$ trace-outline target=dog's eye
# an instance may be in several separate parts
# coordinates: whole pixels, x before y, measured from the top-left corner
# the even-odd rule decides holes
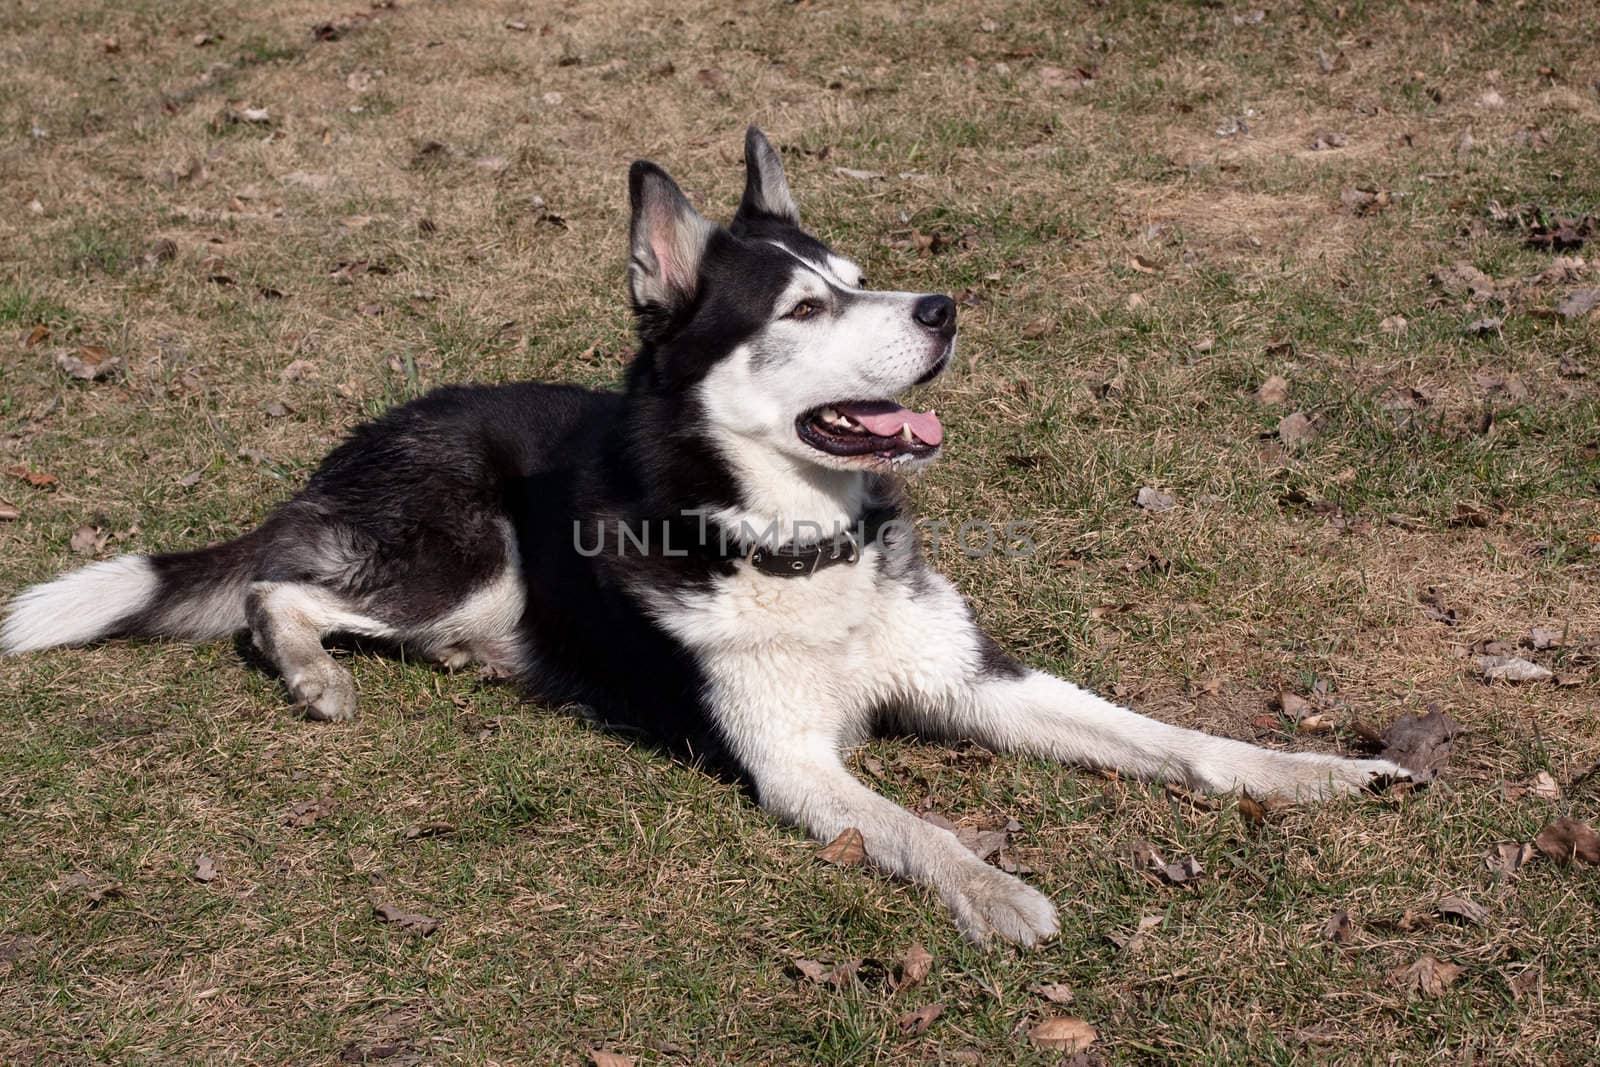
[[[807,319],[823,309],[819,301],[809,299],[805,299],[798,302],[786,313],[785,317],[792,319]]]

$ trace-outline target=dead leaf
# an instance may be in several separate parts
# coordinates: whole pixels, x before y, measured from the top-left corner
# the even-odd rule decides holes
[[[1497,877],[1502,878],[1516,873],[1537,853],[1532,845],[1519,842],[1506,841],[1496,843],[1489,851],[1485,860],[1486,867]]]
[[[1449,266],[1439,269],[1429,279],[1452,296],[1467,296],[1473,303],[1489,299],[1496,295],[1498,286],[1494,279],[1466,261],[1457,261]]]
[[[20,518],[21,513],[19,508],[14,504],[8,500],[0,499],[0,521],[15,521]]]
[[[591,1067],[635,1067],[636,1059],[633,1057],[598,1049],[591,1049],[586,1053]]]
[[[1136,496],[1136,503],[1138,507],[1153,513],[1162,513],[1172,510],[1176,504],[1176,497],[1170,492],[1150,487],[1141,487]]]
[[[22,341],[22,347],[26,349],[34,348],[51,337],[51,329],[40,323],[32,328]]]
[[[19,479],[36,488],[45,488],[59,484],[59,480],[53,475],[46,473],[33,471],[22,465],[14,465],[4,468],[4,473],[11,477]]]
[[[1342,945],[1350,943],[1354,933],[1353,927],[1348,911],[1341,910],[1332,914],[1324,925],[1322,937],[1326,940]]]
[[[884,178],[884,173],[876,171],[842,167],[835,167],[835,173],[840,176],[861,181],[871,181]]]
[[[414,824],[406,828],[401,835],[401,839],[408,841],[449,835],[454,833],[456,829],[454,824],[442,821],[436,821],[419,824]]]
[[[272,400],[265,404],[262,410],[269,418],[282,418],[292,414],[294,409],[280,400]]]
[[[1449,759],[1452,739],[1462,731],[1460,725],[1445,712],[1434,710],[1423,716],[1405,715],[1389,726],[1382,735],[1381,757],[1398,764],[1410,772],[1414,782],[1423,783],[1435,779]]]
[[[1379,327],[1382,332],[1388,335],[1397,337],[1405,334],[1409,324],[1407,319],[1399,315],[1390,315],[1380,321]]]
[[[1277,435],[1286,446],[1293,447],[1308,443],[1316,437],[1317,429],[1314,420],[1303,412],[1296,411],[1281,419],[1277,427]]]
[[[1241,792],[1238,802],[1238,809],[1241,816],[1246,822],[1255,825],[1261,825],[1267,821],[1267,808],[1260,802],[1246,792]]]
[[[96,908],[106,901],[124,898],[126,894],[121,884],[114,881],[102,881],[81,872],[76,872],[61,879],[56,886],[57,892],[83,891],[83,900],[91,908]]]
[[[1561,646],[1564,634],[1563,630],[1547,627],[1534,626],[1530,628],[1526,643],[1535,650],[1544,650]]]
[[[1538,771],[1529,784],[1529,792],[1538,798],[1552,801],[1560,799],[1561,793],[1560,787],[1553,777],[1546,771]]]
[[[1387,190],[1383,190],[1370,185],[1345,186],[1340,195],[1341,203],[1358,216],[1372,215],[1386,210],[1393,204],[1393,195]]]
[[[914,942],[907,948],[902,961],[899,976],[895,983],[895,990],[909,988],[923,981],[931,970],[933,958],[920,942]]]
[[[1144,255],[1136,253],[1129,259],[1129,266],[1137,272],[1145,274],[1159,274],[1163,268],[1159,262]]]
[[[107,379],[119,369],[121,361],[101,345],[80,346],[75,352],[62,352],[57,354],[56,363],[65,372],[75,378],[87,381],[99,381]]]
[[[1463,974],[1463,968],[1447,961],[1442,961],[1431,955],[1424,955],[1415,962],[1395,968],[1389,974],[1389,982],[1392,986],[1427,997],[1438,997]]]
[[[315,365],[306,359],[296,359],[281,370],[278,376],[278,380],[285,383],[301,380],[315,375],[316,371]]]
[[[1335,73],[1349,70],[1350,65],[1348,59],[1342,50],[1335,51],[1331,56],[1326,50],[1319,49],[1317,55],[1319,69],[1323,75],[1331,75]]]
[[[902,1036],[916,1036],[925,1032],[934,1020],[942,1014],[943,1006],[941,1002],[934,1002],[897,1017],[897,1025]]]
[[[1507,655],[1488,655],[1479,657],[1477,661],[1478,668],[1485,681],[1504,681],[1514,683],[1550,681],[1555,676],[1551,670],[1520,657]]]
[[[1600,288],[1577,289],[1556,304],[1556,312],[1564,319],[1574,319],[1588,314],[1600,305]]]
[[[1507,985],[1517,1001],[1536,994],[1542,984],[1543,972],[1542,966],[1535,965],[1525,969],[1518,974],[1507,978]]]
[[[1504,325],[1504,317],[1489,316],[1474,320],[1466,326],[1466,331],[1469,335],[1481,337],[1498,334]]]
[[[316,800],[300,801],[293,805],[285,815],[283,820],[286,825],[293,827],[310,827],[320,818],[331,813],[335,807],[333,799],[325,796]]]
[[[204,883],[209,883],[217,877],[218,872],[214,860],[207,856],[201,855],[196,858],[194,870],[191,875],[195,880]]]
[[[1134,955],[1142,946],[1149,930],[1161,924],[1165,918],[1161,915],[1146,915],[1140,919],[1135,930],[1130,935],[1107,934],[1107,939],[1125,955]]]
[[[375,905],[373,909],[374,915],[379,921],[396,926],[402,931],[420,936],[428,936],[438,929],[441,921],[416,913],[406,911],[392,905]]]
[[[864,961],[860,959],[842,961],[832,967],[820,961],[793,956],[793,962],[797,970],[805,977],[815,983],[839,986],[853,979],[857,971]]]
[[[817,858],[827,863],[844,866],[853,866],[862,864],[865,859],[864,837],[857,828],[847,827],[832,841],[817,852]]]
[[[1439,902],[1436,909],[1441,916],[1447,918],[1459,918],[1472,925],[1483,925],[1489,917],[1489,910],[1466,897],[1458,896],[1445,896]]]
[[[1267,378],[1257,390],[1255,395],[1258,402],[1267,405],[1276,405],[1288,401],[1290,390],[1288,379],[1278,375],[1272,375]]]
[[[1587,864],[1600,865],[1600,835],[1585,823],[1569,817],[1562,817],[1544,827],[1534,839],[1534,846],[1547,857],[1562,863],[1577,860]]]
[[[1345,147],[1348,142],[1347,138],[1343,133],[1319,130],[1314,136],[1309,145],[1311,151],[1326,151]]]
[[[1036,1047],[1073,1053],[1087,1048],[1096,1042],[1099,1034],[1094,1027],[1082,1019],[1074,1017],[1057,1017],[1044,1020],[1032,1028],[1029,1034],[1030,1040]]]
[[[110,534],[96,526],[88,525],[80,525],[70,537],[70,547],[73,552],[80,555],[93,555],[103,549],[109,539]]]
[[[1281,691],[1277,696],[1275,702],[1282,714],[1297,722],[1307,716],[1311,710],[1311,705],[1306,699],[1295,694]]]
[[[1032,985],[1029,990],[1053,1003],[1062,1004],[1070,1004],[1074,999],[1074,995],[1071,989],[1064,984],[1056,983]]]

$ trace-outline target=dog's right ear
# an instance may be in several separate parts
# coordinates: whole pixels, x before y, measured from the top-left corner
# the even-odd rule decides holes
[[[780,155],[761,131],[753,125],[747,128],[745,144],[745,160],[747,171],[747,184],[734,220],[734,232],[739,233],[739,223],[765,215],[796,227],[800,225],[799,211],[791,194]]]
[[[643,333],[664,324],[692,302],[696,294],[701,261],[715,225],[699,215],[670,176],[658,166],[647,161],[636,161],[630,169],[631,245],[629,275],[632,300]]]

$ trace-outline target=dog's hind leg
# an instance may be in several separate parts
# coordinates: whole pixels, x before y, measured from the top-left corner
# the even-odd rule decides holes
[[[354,719],[356,711],[356,690],[352,676],[335,662],[322,645],[322,637],[335,632],[382,638],[392,636],[392,628],[352,610],[339,596],[327,588],[307,583],[260,581],[252,583],[246,601],[246,617],[255,646],[276,666],[294,703],[305,707],[308,718],[333,721]]]

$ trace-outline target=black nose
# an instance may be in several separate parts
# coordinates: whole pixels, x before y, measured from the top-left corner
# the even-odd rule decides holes
[[[943,333],[953,333],[956,311],[956,305],[950,297],[942,295],[928,295],[920,298],[914,307],[913,316],[917,322],[930,329]]]

